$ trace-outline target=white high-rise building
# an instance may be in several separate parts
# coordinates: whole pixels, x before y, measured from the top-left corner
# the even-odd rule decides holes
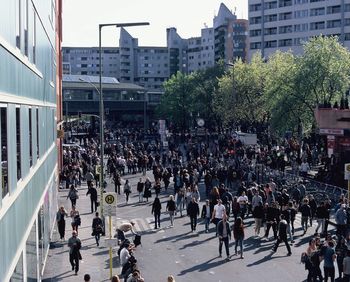
[[[302,43],[306,41],[311,37],[319,35],[335,35],[339,37],[339,41],[347,47],[350,48],[350,0],[249,0],[249,37],[250,45],[248,57],[251,58],[255,52],[260,51],[264,57],[268,57],[277,50],[286,51],[291,50],[296,54],[302,53]]]

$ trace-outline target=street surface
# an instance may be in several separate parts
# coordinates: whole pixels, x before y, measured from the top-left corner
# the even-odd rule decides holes
[[[244,221],[245,225],[244,259],[234,255],[234,241],[230,241],[230,250],[231,260],[227,262],[224,247],[222,259],[218,255],[218,240],[215,236],[215,231],[213,223],[209,233],[204,232],[204,225],[200,218],[196,233],[191,233],[189,217],[176,215],[174,228],[170,228],[169,218],[165,211],[168,194],[172,189],[172,184],[167,194],[163,189],[160,199],[162,203],[161,229],[154,230],[153,217],[151,213],[151,205],[155,197],[154,193],[147,203],[139,203],[136,185],[142,174],[123,176],[123,180],[129,179],[133,191],[128,204],[125,203],[125,195],[118,196],[117,216],[113,218],[113,229],[124,221],[131,220],[135,222],[135,231],[142,235],[142,246],[137,247],[134,253],[143,278],[150,282],[166,281],[167,276],[171,274],[175,276],[177,282],[208,281],[226,282],[237,281],[253,281],[257,279],[261,281],[304,281],[307,275],[304,265],[300,263],[300,254],[306,250],[309,239],[315,232],[316,220],[305,236],[301,236],[300,215],[296,219],[295,243],[292,247],[292,256],[287,256],[286,246],[282,243],[275,254],[270,251],[274,243],[272,229],[269,233],[270,240],[265,240],[255,236],[253,230],[254,220],[250,217]],[[82,241],[82,252],[83,259],[78,276],[74,275],[69,262],[67,242],[59,242],[57,231],[54,235],[54,248],[49,250],[49,256],[45,270],[44,281],[82,281],[84,273],[89,273],[92,277],[92,281],[108,281],[109,273],[109,260],[108,249],[104,245],[104,237],[102,237],[100,247],[96,246],[95,239],[91,235],[91,224],[93,216],[90,212],[90,199],[85,195],[87,190],[86,183],[79,188],[80,197],[77,203],[77,207],[82,216],[82,225],[79,230],[79,236]],[[70,201],[65,199],[68,191],[63,189],[60,193],[60,204],[64,204],[68,212],[70,211]],[[113,263],[113,274],[119,274],[121,270],[115,247]],[[200,185],[201,197],[200,210],[205,200],[203,182]],[[71,236],[70,219],[67,219],[66,240]],[[110,183],[106,191],[113,191],[114,187]],[[150,171],[146,174],[153,182],[153,177]],[[127,238],[132,239],[132,234],[127,234]]]

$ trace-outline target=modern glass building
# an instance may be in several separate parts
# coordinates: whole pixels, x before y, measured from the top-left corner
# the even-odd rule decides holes
[[[58,157],[57,120],[61,119],[60,107],[57,107],[57,100],[60,96],[60,66],[61,16],[61,0],[2,0],[0,11],[0,140],[1,144],[0,195],[0,281],[40,281],[48,251],[57,209],[57,161]]]

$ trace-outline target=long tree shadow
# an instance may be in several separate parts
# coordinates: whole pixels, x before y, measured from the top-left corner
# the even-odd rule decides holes
[[[73,274],[75,273],[71,271],[68,271],[64,272],[55,276],[51,277],[52,278],[47,278],[42,280],[43,282],[60,281],[64,280],[64,279],[72,276],[76,276]]]
[[[179,276],[183,276],[189,273],[196,271],[203,272],[221,265],[226,263],[230,261],[223,260],[213,261],[214,260],[218,258],[219,257],[215,257],[201,264],[193,266],[187,269],[182,270],[178,275]]]
[[[215,236],[213,237],[208,237],[207,239],[203,240],[197,240],[187,244],[184,245],[179,249],[182,250],[189,247],[193,247],[199,245],[200,245],[215,238]]]
[[[287,257],[285,256],[273,256],[272,257],[273,253],[271,253],[267,255],[261,259],[257,261],[250,264],[247,264],[247,267],[251,267],[256,266],[263,263],[267,262],[273,259],[281,258],[282,257]]]

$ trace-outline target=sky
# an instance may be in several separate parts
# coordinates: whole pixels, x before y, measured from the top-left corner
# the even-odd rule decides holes
[[[248,0],[123,0],[63,0],[63,46],[87,47],[98,46],[98,25],[102,23],[118,23],[149,22],[150,26],[127,27],[126,29],[133,37],[138,38],[139,46],[155,46],[166,47],[166,28],[175,27],[179,35],[183,38],[187,38],[200,36],[200,30],[206,26],[212,27],[214,15],[217,15],[221,3],[224,3],[230,11],[235,11],[238,18],[247,18]],[[112,27],[104,27],[102,33],[102,46],[118,47],[119,29]]]

